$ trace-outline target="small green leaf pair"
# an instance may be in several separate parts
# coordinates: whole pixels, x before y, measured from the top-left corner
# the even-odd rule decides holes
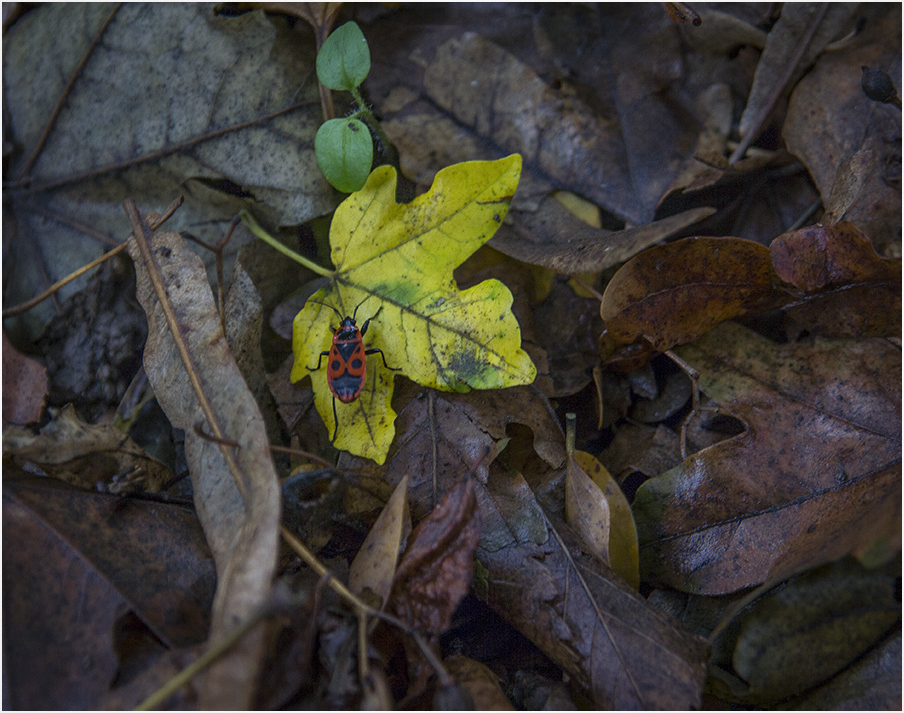
[[[371,66],[369,49],[364,35],[356,23],[350,21],[334,31],[324,43],[317,57],[316,65],[318,78],[323,85],[333,90],[351,92],[360,108],[354,116],[327,120],[318,130],[315,140],[315,154],[320,169],[331,185],[342,192],[351,193],[361,189],[369,176],[373,160],[373,142],[368,125],[355,117],[359,115],[372,118],[357,89],[367,76]]]

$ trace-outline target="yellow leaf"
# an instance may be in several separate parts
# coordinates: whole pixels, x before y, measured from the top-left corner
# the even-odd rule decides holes
[[[610,567],[635,589],[639,587],[639,553],[637,532],[631,508],[621,489],[605,467],[593,456],[585,452],[575,451],[574,458],[584,473],[588,475],[603,494],[608,504],[610,517],[609,539],[608,550]]]
[[[353,561],[349,571],[349,588],[355,595],[362,595],[367,588],[381,599],[381,605],[385,602],[389,594],[395,573],[402,536],[406,519],[410,530],[410,516],[408,516],[407,495],[408,477],[404,476],[396,487],[392,495],[368,534],[360,550]]]
[[[493,389],[532,383],[537,373],[528,355],[520,347],[520,329],[511,311],[512,297],[506,285],[490,279],[460,292],[451,272],[493,235],[507,213],[520,177],[521,156],[515,155],[496,161],[476,161],[454,165],[438,173],[431,190],[408,204],[396,204],[396,172],[386,165],[374,170],[363,189],[347,198],[336,211],[331,227],[332,259],[335,267],[327,286],[316,292],[295,319],[293,333],[293,382],[311,374],[317,409],[331,433],[336,432],[335,446],[383,464],[393,438],[395,414],[391,407],[393,376],[378,353],[368,358],[365,382],[360,397],[348,404],[336,401],[337,429],[333,416],[333,397],[328,387],[325,367],[313,371],[322,352],[329,350],[337,321],[359,308],[359,326],[372,317],[365,339],[365,347],[381,349],[387,365],[421,385],[444,390]]]

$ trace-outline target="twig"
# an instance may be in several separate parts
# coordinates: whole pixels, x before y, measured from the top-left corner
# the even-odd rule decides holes
[[[5,318],[17,315],[30,309],[38,304],[78,277],[121,252],[128,246],[128,239],[116,247],[52,285],[35,297],[22,304],[3,310],[1,317]],[[184,200],[183,196],[178,196],[167,208],[162,215],[150,221],[150,226],[153,231],[162,225],[179,208]]]

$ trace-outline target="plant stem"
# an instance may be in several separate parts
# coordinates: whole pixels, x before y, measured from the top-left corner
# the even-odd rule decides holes
[[[315,273],[325,277],[331,277],[334,273],[297,253],[285,246],[264,230],[256,221],[247,210],[242,209],[239,214],[243,223],[254,234],[272,247]]]
[[[390,145],[390,141],[384,132],[379,122],[367,106],[357,87],[350,89],[350,91],[359,108],[358,114],[360,114],[368,124],[376,133],[382,144],[384,155]]]

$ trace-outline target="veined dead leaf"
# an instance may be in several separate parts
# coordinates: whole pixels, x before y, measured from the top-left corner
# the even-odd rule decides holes
[[[129,208],[134,234],[129,249],[136,266],[138,299],[148,315],[149,333],[144,355],[145,369],[158,400],[173,426],[185,430],[185,451],[194,488],[196,509],[217,564],[218,583],[210,636],[212,642],[225,635],[267,597],[275,570],[280,509],[278,486],[263,419],[227,345],[203,264],[178,233],[157,231],[152,237],[131,203]],[[251,707],[263,658],[267,627],[255,628],[208,670],[202,688],[201,707]],[[193,429],[200,423],[215,436],[238,440],[240,447],[225,446],[200,437]]]

